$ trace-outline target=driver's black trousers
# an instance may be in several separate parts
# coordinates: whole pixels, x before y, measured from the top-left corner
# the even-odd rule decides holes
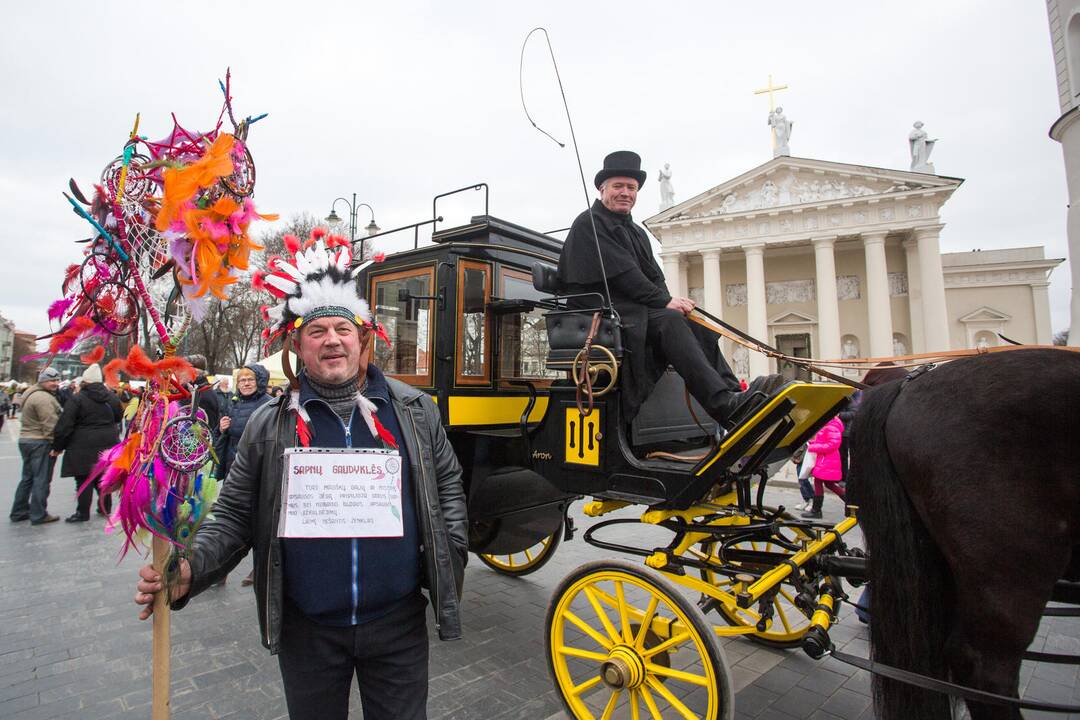
[[[717,422],[724,423],[730,414],[730,408],[741,388],[738,380],[723,357],[718,346],[719,336],[699,324],[690,322],[681,312],[667,308],[655,309],[649,308],[646,337],[649,350],[672,366],[683,379],[688,391]]]

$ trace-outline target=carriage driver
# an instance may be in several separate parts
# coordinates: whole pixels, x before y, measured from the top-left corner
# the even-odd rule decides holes
[[[715,421],[728,430],[753,400],[772,393],[786,381],[775,374],[756,379],[741,393],[739,382],[718,350],[718,336],[686,318],[696,305],[692,299],[671,296],[644,230],[634,223],[630,214],[646,176],[639,155],[628,150],[609,153],[594,181],[601,197],[575,219],[564,244],[557,269],[561,293],[605,293],[603,275],[597,257],[597,239],[613,307],[621,317],[624,347],[630,354],[623,361],[621,388],[626,418],[631,421],[669,363],[682,376],[689,391]],[[568,300],[570,307],[587,308],[597,305],[591,297]],[[594,239],[589,214],[595,222],[596,234]]]
[[[296,265],[278,258],[271,274],[256,273],[256,287],[275,289],[279,304],[265,309],[273,333],[283,332],[304,365],[291,392],[257,408],[248,421],[212,515],[198,532],[190,560],[180,560],[180,578],[171,597],[176,610],[226,576],[251,549],[255,559],[255,589],[262,643],[278,657],[290,719],[347,720],[352,677],[356,675],[364,716],[370,720],[425,719],[428,687],[428,648],[424,586],[431,601],[440,640],[460,639],[459,601],[467,551],[466,507],[460,466],[441,424],[437,408],[426,394],[386,376],[368,360],[377,328],[350,269],[349,243],[316,230],[304,251],[295,237]],[[309,532],[277,509],[296,496],[283,481],[286,448],[290,457],[328,459],[318,467],[299,466],[335,480],[325,491],[342,509],[358,504],[333,495],[335,487],[364,475],[391,476],[390,511],[364,516],[358,525],[395,516],[397,525],[389,532],[344,532],[336,515]],[[163,589],[159,574],[149,564],[141,569],[135,601],[144,607],[140,617],[149,618],[154,595]],[[385,472],[365,470],[379,456]]]

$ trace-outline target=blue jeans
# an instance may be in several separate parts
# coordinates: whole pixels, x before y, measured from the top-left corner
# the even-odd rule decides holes
[[[814,489],[809,479],[799,478],[800,493],[804,501],[809,501],[813,499],[815,494]]]
[[[28,517],[33,522],[38,522],[47,516],[47,503],[55,460],[50,454],[52,443],[47,440],[30,440],[20,439],[18,444],[22,460],[22,477],[17,487],[10,515],[11,520],[20,520]]]

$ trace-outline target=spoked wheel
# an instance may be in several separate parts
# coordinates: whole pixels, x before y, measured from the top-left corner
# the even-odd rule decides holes
[[[810,617],[795,604],[796,588],[791,582],[783,582],[771,602],[772,610],[771,625],[765,630],[758,630],[746,636],[753,641],[763,645],[779,648],[789,648],[800,647],[803,639],[810,626]],[[732,626],[756,626],[761,619],[758,606],[747,608],[730,607],[717,603],[714,608]],[[744,565],[717,558],[719,545],[713,541],[701,545],[704,556],[710,557],[716,562],[735,569],[742,568],[758,575],[770,569],[775,565]],[[790,554],[791,551],[775,543],[766,541],[745,541],[729,546],[733,549]],[[708,570],[700,570],[702,579],[724,591],[730,592],[737,581],[730,577]],[[779,531],[785,539],[796,543],[799,539],[795,531],[785,527]]]
[[[512,576],[523,576],[535,572],[545,565],[553,556],[561,542],[563,534],[563,527],[561,523],[555,533],[542,539],[537,544],[516,553],[498,555],[494,554],[478,554],[481,562],[499,573]]]
[[[733,714],[733,688],[725,657],[716,637],[700,609],[665,580],[643,568],[617,560],[584,564],[564,579],[551,598],[546,623],[548,664],[568,714],[579,720],[624,718],[728,720]]]

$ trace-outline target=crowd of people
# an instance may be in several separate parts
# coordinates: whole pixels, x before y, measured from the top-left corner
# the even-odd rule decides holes
[[[91,517],[91,506],[96,505],[96,514],[107,517],[112,511],[111,496],[101,494],[96,482],[87,482],[101,453],[119,442],[125,422],[139,402],[139,388],[122,382],[115,390],[105,385],[101,365],[91,363],[77,379],[63,380],[55,367],[44,368],[33,385],[10,383],[0,389],[0,431],[6,419],[20,418],[18,446],[22,463],[22,472],[9,515],[11,521],[41,525],[58,521],[59,517],[48,512],[48,500],[58,457],[60,461],[60,478],[73,478],[77,509],[65,520],[69,523],[88,522]],[[188,359],[200,370],[195,385],[205,391],[198,394],[200,408],[206,413],[212,429],[219,463],[215,473],[223,479],[251,411],[283,391],[281,387],[269,388],[270,373],[259,364],[249,364],[237,372],[237,393],[229,393],[231,376],[224,375],[213,381],[205,374],[205,358],[193,355]]]

